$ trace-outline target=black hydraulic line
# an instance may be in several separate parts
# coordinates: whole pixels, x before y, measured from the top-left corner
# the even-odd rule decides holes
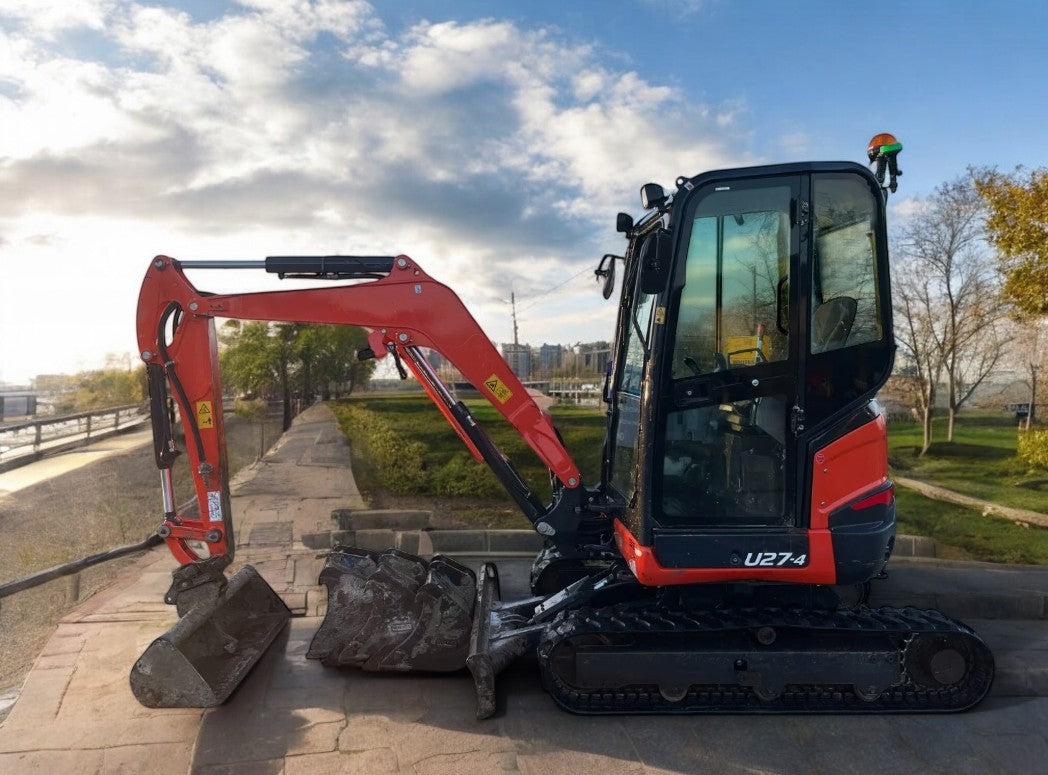
[[[177,375],[174,363],[169,357],[165,341],[165,330],[168,320],[173,313],[180,312],[181,308],[176,302],[172,302],[166,308],[159,321],[157,334],[158,352],[161,357],[168,378],[178,394],[182,405],[187,411],[183,413],[183,423],[188,424],[191,430],[197,450],[202,474],[211,467],[207,463],[201,434],[192,412],[188,411],[190,404],[188,397]]]
[[[448,416],[453,419],[464,435],[469,438],[486,463],[528,519],[534,524],[550,511],[542,505],[532,493],[509,459],[477,423],[468,408],[460,401],[455,401],[428,362],[414,346],[405,347],[405,353],[420,374],[430,384],[434,396],[438,397],[448,411]],[[391,348],[390,352],[396,354],[395,348]]]
[[[519,507],[533,524],[539,521],[548,511],[535,497],[520,476],[511,462],[481,427],[477,424],[468,408],[460,401],[448,407],[457,424],[469,438],[500,482]]]
[[[275,273],[281,276],[299,277],[304,276],[351,279],[377,279],[388,275],[392,270],[395,258],[391,256],[270,256],[265,258],[265,270],[269,273]]]
[[[162,470],[170,468],[180,452],[173,443],[172,424],[172,413],[168,405],[167,384],[164,369],[161,365],[151,363],[147,365],[147,373],[150,403],[150,412],[154,443],[154,451],[157,468]]]
[[[125,556],[150,549],[163,543],[163,539],[154,533],[144,540],[136,544],[127,545],[96,554],[68,563],[40,571],[20,579],[0,585],[0,599],[40,585],[58,578],[76,573],[94,565]]]

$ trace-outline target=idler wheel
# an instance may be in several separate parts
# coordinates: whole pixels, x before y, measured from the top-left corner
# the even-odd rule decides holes
[[[919,684],[933,688],[953,686],[961,682],[967,676],[972,660],[971,649],[966,639],[955,634],[943,635],[919,635],[907,649],[906,668],[911,677]]]

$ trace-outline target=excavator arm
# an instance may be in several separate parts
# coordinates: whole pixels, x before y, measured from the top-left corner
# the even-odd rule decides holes
[[[153,259],[142,284],[137,311],[137,335],[140,353],[149,371],[156,456],[161,471],[165,517],[159,531],[177,560],[184,565],[204,560],[190,542],[206,542],[211,558],[231,560],[234,552],[215,318],[354,325],[368,329],[370,349],[377,358],[392,354],[409,368],[477,460],[487,462],[527,516],[544,535],[570,537],[582,489],[578,468],[560,441],[549,415],[539,408],[457,296],[449,287],[430,278],[411,257],[400,257],[271,257],[262,262],[181,262],[163,255]],[[543,507],[517,475],[509,461],[481,430],[464,404],[455,400],[418,348],[430,348],[442,354],[510,422],[557,479],[553,503]],[[195,288],[183,269],[258,268],[281,275],[340,280],[363,280],[355,284],[292,290],[215,295]],[[170,383],[183,423],[199,509],[196,517],[177,514],[169,469],[176,453],[172,439],[166,383]]]

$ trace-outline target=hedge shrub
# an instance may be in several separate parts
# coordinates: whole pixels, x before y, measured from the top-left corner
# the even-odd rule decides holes
[[[1032,469],[1048,470],[1048,430],[1031,430],[1019,433],[1017,452],[1019,458]]]
[[[366,455],[374,469],[381,486],[397,493],[423,493],[427,486],[427,473],[424,459],[427,449],[423,443],[406,438],[393,430],[390,423],[378,413],[352,404],[340,404],[335,407],[336,415],[342,428],[358,451]]]

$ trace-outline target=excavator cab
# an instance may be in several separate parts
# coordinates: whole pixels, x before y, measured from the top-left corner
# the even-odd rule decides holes
[[[753,578],[823,584],[860,584],[882,571],[894,537],[894,507],[887,475],[883,422],[869,403],[890,374],[894,352],[883,196],[876,178],[859,164],[814,163],[721,172],[680,180],[674,197],[645,196],[653,211],[629,232],[603,470],[604,491],[617,508],[617,536],[631,546],[632,562],[652,583],[673,584]],[[827,480],[836,496],[869,498],[871,491],[885,491],[870,506],[824,498]],[[828,461],[828,448],[859,446]],[[862,524],[862,539],[854,537],[855,524]]]

